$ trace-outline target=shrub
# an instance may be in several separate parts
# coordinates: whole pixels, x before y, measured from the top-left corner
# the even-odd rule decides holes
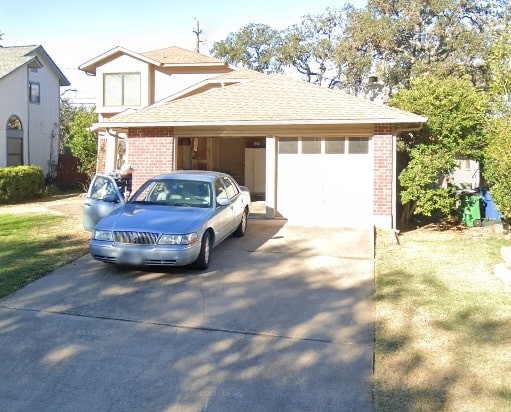
[[[490,188],[492,197],[498,209],[507,220],[511,220],[511,121],[511,114],[503,117],[494,119],[489,123],[488,138],[488,145],[485,152],[485,161],[483,174]]]
[[[44,175],[42,169],[37,166],[12,166],[14,167],[0,168],[0,203],[14,203],[42,196],[44,189]]]

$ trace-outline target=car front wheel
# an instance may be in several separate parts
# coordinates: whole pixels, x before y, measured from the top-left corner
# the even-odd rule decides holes
[[[236,237],[242,237],[245,235],[247,227],[248,213],[246,208],[243,212],[240,223],[237,228],[234,232],[233,235]]]
[[[209,230],[203,234],[201,243],[201,247],[199,255],[196,261],[192,265],[193,268],[200,270],[204,270],[208,268],[210,260],[211,244],[211,236]]]

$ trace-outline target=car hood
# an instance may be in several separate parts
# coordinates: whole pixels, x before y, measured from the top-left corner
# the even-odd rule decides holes
[[[170,206],[148,205],[149,206],[128,204],[103,219],[97,224],[96,229],[104,230],[125,231],[139,231],[161,233],[182,234],[200,230],[212,215],[214,210],[207,208],[201,208]]]

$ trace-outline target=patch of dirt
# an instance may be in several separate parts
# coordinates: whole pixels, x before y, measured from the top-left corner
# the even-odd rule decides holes
[[[455,221],[441,221],[443,222],[432,223],[419,228],[420,231],[441,232],[459,233],[459,234],[473,238],[485,238],[494,236],[501,237],[508,240],[511,240],[511,233],[503,229],[502,223],[485,224],[478,226],[468,227]]]

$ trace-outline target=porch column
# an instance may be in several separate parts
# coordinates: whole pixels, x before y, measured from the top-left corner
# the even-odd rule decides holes
[[[393,228],[394,224],[394,219],[396,199],[395,189],[395,171],[396,163],[395,158],[394,129],[392,124],[376,124],[374,127],[373,144],[374,162],[373,207],[374,226],[389,229]]]
[[[266,136],[266,186],[265,190],[266,206],[266,218],[274,218],[276,213],[277,189],[277,139],[273,136]]]

